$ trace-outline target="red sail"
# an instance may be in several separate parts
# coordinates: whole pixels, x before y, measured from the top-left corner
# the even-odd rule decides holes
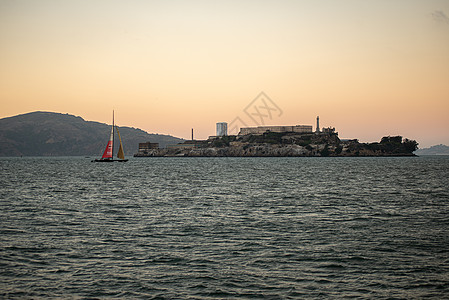
[[[114,131],[113,133],[113,128],[112,126],[110,138],[107,145],[102,157],[102,159],[112,159],[113,157],[113,137]]]

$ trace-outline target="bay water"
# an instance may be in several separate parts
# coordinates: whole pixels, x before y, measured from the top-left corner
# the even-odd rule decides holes
[[[449,299],[449,157],[424,157],[360,158],[131,158],[127,163],[92,163],[91,158],[77,157],[33,158],[0,158],[0,299],[61,298],[234,299],[372,298],[379,299],[422,298]]]

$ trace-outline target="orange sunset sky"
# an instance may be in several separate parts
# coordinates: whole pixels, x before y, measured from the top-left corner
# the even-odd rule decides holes
[[[263,90],[279,109],[262,121],[269,125],[315,125],[316,116],[320,115],[320,126],[335,127],[341,138],[357,138],[364,142],[378,141],[383,135],[401,135],[418,141],[421,148],[441,143],[449,145],[449,0],[407,0],[277,1],[251,0],[205,1],[84,0],[76,1],[54,0],[0,0],[0,118],[39,110],[74,114],[87,120],[111,123],[113,108],[117,125],[137,127],[152,133],[168,134],[189,139],[191,128],[195,128],[195,138],[202,139],[215,134],[215,122],[231,122],[238,116],[249,126],[256,125],[243,111]]]

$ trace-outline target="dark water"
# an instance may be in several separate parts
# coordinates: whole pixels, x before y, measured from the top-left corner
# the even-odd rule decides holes
[[[264,298],[271,299],[332,298],[449,298],[449,157],[403,158],[154,158],[132,159],[127,163],[96,164],[85,158],[0,158],[1,173],[0,258],[0,298],[141,298],[174,299]]]

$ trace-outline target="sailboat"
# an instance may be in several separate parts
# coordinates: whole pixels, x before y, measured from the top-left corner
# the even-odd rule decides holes
[[[101,159],[96,159],[91,162],[114,162],[116,161],[121,162],[125,162],[129,160],[125,158],[121,138],[118,127],[114,125],[114,110],[113,113],[113,122],[111,130],[110,137],[105,150],[103,154]],[[117,156],[118,159],[114,159],[113,153],[114,137],[114,128],[116,128],[119,139],[120,144]]]

